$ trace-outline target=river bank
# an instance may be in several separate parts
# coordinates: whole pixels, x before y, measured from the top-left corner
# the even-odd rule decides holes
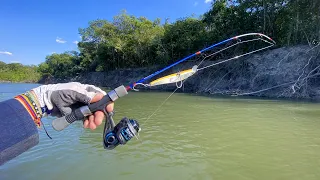
[[[320,61],[319,54],[320,50],[319,46],[312,47],[305,45],[290,47],[285,47],[269,50],[232,61],[212,67],[189,78],[178,92],[194,93],[199,94],[215,95],[248,96],[274,98],[316,100],[320,100],[320,83],[318,80]],[[74,81],[91,84],[107,88],[114,88],[122,84],[127,85],[149,75],[163,67],[144,67],[146,68],[124,69],[105,72],[96,72],[84,73],[75,77],[63,79],[56,79],[52,77],[48,77],[42,78],[39,82],[43,84],[52,83],[57,83]],[[150,88],[138,87],[142,90],[172,91],[176,88],[176,84],[170,84]],[[171,69],[168,73],[173,73],[182,70],[180,65]],[[204,66],[213,62],[205,62]]]

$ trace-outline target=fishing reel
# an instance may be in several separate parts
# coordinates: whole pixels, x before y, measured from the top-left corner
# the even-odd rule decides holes
[[[127,119],[129,118],[125,117],[119,121],[119,122],[116,126],[113,119],[114,112],[110,112],[112,113],[108,113],[107,120],[104,127],[103,142],[104,148],[110,150],[114,149],[116,147],[120,144],[121,145],[125,145],[128,141],[137,136],[139,131],[141,130],[137,121],[132,119]]]

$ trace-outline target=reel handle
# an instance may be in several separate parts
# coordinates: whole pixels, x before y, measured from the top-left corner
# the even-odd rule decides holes
[[[93,114],[94,112],[99,111],[103,111],[105,115],[109,116],[106,110],[106,106],[113,102],[119,98],[124,96],[128,94],[126,88],[122,85],[111,91],[106,95],[99,101],[76,109],[69,114],[65,116],[53,120],[52,124],[53,128],[57,131],[60,131],[64,129],[72,123],[76,121],[82,121],[86,117]]]

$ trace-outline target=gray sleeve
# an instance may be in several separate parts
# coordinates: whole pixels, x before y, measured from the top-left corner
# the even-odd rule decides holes
[[[9,99],[0,103],[0,165],[1,165],[10,160],[18,156],[33,147],[39,143],[39,136],[37,128],[30,116],[26,110],[17,100],[13,99]]]

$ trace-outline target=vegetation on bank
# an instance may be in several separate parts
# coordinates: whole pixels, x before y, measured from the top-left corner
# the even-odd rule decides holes
[[[36,66],[26,66],[19,63],[13,63],[7,64],[1,61],[0,62],[0,81],[19,82],[37,82],[40,78],[42,73],[38,72],[38,67]]]
[[[60,54],[53,54],[46,57],[45,61],[38,66],[37,70],[43,75],[48,75],[60,78],[74,76],[80,73],[89,72],[113,70],[123,68],[127,68],[144,67],[154,65],[162,65],[170,63],[187,55],[218,41],[240,34],[252,32],[261,32],[273,38],[277,43],[277,47],[301,44],[316,45],[320,39],[320,0],[215,0],[212,4],[211,9],[198,18],[194,17],[181,18],[175,22],[171,23],[167,19],[162,24],[160,18],[152,21],[144,17],[137,17],[129,15],[125,12],[115,16],[112,22],[100,19],[91,21],[87,27],[78,29],[82,39],[78,44],[79,52],[73,51]]]

